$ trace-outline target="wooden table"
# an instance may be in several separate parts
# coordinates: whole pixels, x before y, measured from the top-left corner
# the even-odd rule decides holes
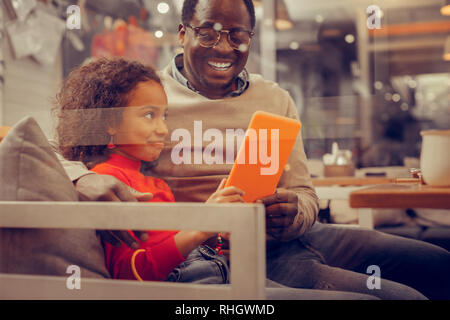
[[[405,183],[418,183],[417,179],[413,178],[397,178],[375,177],[326,177],[324,178],[313,178],[312,182],[315,187],[322,186],[363,186],[384,184]]]
[[[367,185],[390,184],[394,182],[394,179],[383,177],[325,177],[321,178],[312,178],[312,182],[315,187],[322,186],[333,186],[337,185],[342,186],[358,186]]]
[[[438,209],[450,209],[450,187],[433,187],[425,185],[415,184],[383,184],[355,190],[350,193],[349,202],[351,207],[358,209],[359,225],[366,227],[373,228],[373,222],[372,209],[390,208],[407,209],[419,208]]]

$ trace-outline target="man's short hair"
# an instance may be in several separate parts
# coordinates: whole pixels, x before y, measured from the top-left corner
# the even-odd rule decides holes
[[[185,0],[183,4],[182,13],[182,23],[185,25],[190,23],[195,13],[195,9],[198,3],[198,0]],[[256,22],[255,12],[254,5],[252,0],[243,0],[246,6],[250,16],[250,21],[252,30],[254,29]]]

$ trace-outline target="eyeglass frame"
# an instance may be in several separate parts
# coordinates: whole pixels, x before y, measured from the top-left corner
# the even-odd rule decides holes
[[[203,47],[208,48],[212,48],[216,46],[220,41],[223,32],[227,34],[227,41],[230,46],[235,50],[239,50],[239,47],[235,48],[230,39],[230,33],[236,30],[247,32],[249,36],[249,40],[247,44],[244,44],[248,46],[250,43],[252,38],[255,34],[255,32],[248,30],[240,28],[225,29],[217,30],[216,30],[212,27],[207,26],[203,27],[195,27],[189,24],[185,24],[184,26],[193,30],[198,39],[199,29],[211,28],[212,29],[218,33],[218,35],[217,39],[213,45],[207,46],[203,45],[199,39],[199,44]]]

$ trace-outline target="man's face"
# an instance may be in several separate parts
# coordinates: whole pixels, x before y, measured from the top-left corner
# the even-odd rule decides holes
[[[249,49],[245,50],[237,50],[232,48],[228,42],[226,33],[222,33],[220,40],[215,47],[207,48],[200,45],[196,37],[194,30],[190,28],[182,28],[180,25],[179,34],[180,41],[184,49],[184,68],[182,71],[192,85],[198,90],[205,95],[212,98],[220,98],[232,91],[236,79],[239,74],[244,68],[248,59]],[[251,30],[250,15],[247,8],[242,0],[199,0],[196,9],[195,13],[190,23],[192,27],[218,26],[225,30],[237,28]]]

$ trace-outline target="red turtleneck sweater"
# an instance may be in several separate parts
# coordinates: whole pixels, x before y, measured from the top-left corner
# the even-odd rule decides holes
[[[135,258],[135,263],[136,271],[143,280],[164,280],[173,269],[185,260],[177,248],[174,239],[174,235],[179,231],[147,231],[149,238],[146,242],[139,241],[130,230],[129,232],[140,244],[140,249],[145,249],[145,252],[138,253]],[[91,170],[99,174],[112,175],[134,189],[141,192],[149,192],[153,194],[153,199],[148,202],[175,202],[174,197],[169,187],[163,180],[148,176],[144,176],[140,171],[141,162],[129,159],[123,156],[116,154],[112,154],[108,160],[95,166]],[[125,245],[120,247],[116,247],[108,243],[104,242],[106,265],[112,277],[122,279],[136,279],[132,271],[131,264],[131,260],[134,250]]]

